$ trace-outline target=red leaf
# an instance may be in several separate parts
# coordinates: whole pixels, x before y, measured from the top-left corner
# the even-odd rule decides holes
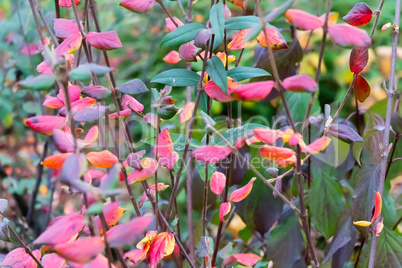
[[[244,40],[245,38],[251,30],[252,29],[245,29],[238,31],[233,37],[231,42],[228,44],[228,48],[231,50],[237,50],[245,48],[252,44],[254,41],[255,40],[251,40],[245,43]]]
[[[54,247],[56,253],[62,257],[69,261],[80,263],[84,263],[88,262],[102,252],[104,248],[104,244],[103,240],[99,237],[82,237],[75,241],[67,243],[59,244]]]
[[[64,7],[69,8],[72,6],[71,0],[59,0],[59,3],[60,7]],[[78,0],[74,0],[75,5],[79,5],[82,3]]]
[[[354,88],[354,93],[357,99],[361,102],[363,102],[370,96],[371,88],[367,81],[366,82],[365,78],[360,75],[358,75],[354,84],[353,90]]]
[[[48,168],[57,169],[62,167],[65,161],[72,153],[59,153],[61,154],[56,154],[48,157],[41,163],[42,165],[48,167]]]
[[[322,136],[322,137],[316,140],[302,149],[302,152],[307,152],[311,154],[316,154],[325,149],[330,144],[331,140],[330,138],[326,136]]]
[[[339,45],[345,46],[367,47],[371,45],[371,39],[365,30],[346,24],[337,24],[328,26],[328,32],[333,41]]]
[[[278,29],[273,26],[271,26],[266,28],[266,32],[269,44],[273,50],[287,49],[288,47],[285,39]],[[257,41],[261,46],[265,47],[267,46],[266,41],[265,35],[263,31],[257,36]]]
[[[135,169],[134,171],[130,173],[127,179],[130,184],[139,182],[143,181],[152,177],[156,171],[158,167],[158,162],[154,159],[147,157],[149,158],[144,158],[141,163],[143,169],[139,170]]]
[[[246,9],[246,7],[247,1],[245,0],[229,0],[227,1],[235,5],[244,9]]]
[[[174,51],[170,51],[163,59],[165,62],[173,64],[177,63],[182,60],[181,59],[179,55],[179,52],[172,50]]]
[[[350,71],[356,74],[361,72],[367,64],[369,56],[367,48],[356,48],[352,50],[350,57]]]
[[[233,256],[236,260],[238,262],[241,264],[246,265],[244,266],[250,267],[254,266],[260,259],[260,257],[254,254],[248,253],[242,253],[234,255]]]
[[[226,182],[226,175],[220,172],[214,172],[211,177],[210,183],[211,191],[216,194],[219,195],[221,194],[225,186]]]
[[[278,130],[275,130],[267,128],[258,127],[253,130],[253,132],[259,141],[256,140],[256,142],[273,143],[280,137],[280,134]]]
[[[66,39],[64,38],[68,38],[73,35],[78,34],[80,33],[77,22],[75,20],[59,19],[61,18],[57,19],[53,19],[53,25],[56,36],[56,37]],[[80,24],[79,24],[82,30],[84,30],[84,27]],[[71,1],[67,0],[68,1],[69,1],[71,5]]]
[[[382,201],[381,194],[378,192],[376,192],[375,197],[375,209],[374,214],[371,220],[372,222],[376,220],[381,213],[382,207]]]
[[[188,102],[185,107],[183,111],[181,112],[180,117],[180,123],[183,123],[189,120],[192,116],[193,111],[195,106],[195,103],[193,102]]]
[[[365,3],[363,2],[359,2],[351,9],[347,15],[343,17],[344,21],[349,24],[355,26],[361,26],[367,24],[372,18],[373,13],[369,6]]]
[[[289,158],[295,155],[295,153],[292,149],[280,147],[265,145],[264,147],[260,149],[260,155],[263,157],[265,157],[271,160],[281,160]]]
[[[297,92],[313,92],[317,91],[318,87],[317,83],[308,75],[306,74],[299,74],[292,76],[288,77],[283,80],[283,87],[288,90],[290,91]]]
[[[122,99],[122,103],[123,109],[125,109],[129,108],[137,112],[142,112],[144,108],[143,104],[142,104],[139,102],[133,97],[127,94],[125,94]]]
[[[253,183],[256,179],[254,176],[246,185],[232,192],[230,196],[230,200],[234,202],[239,202],[246,198],[248,196],[252,189],[253,185]]]
[[[79,214],[69,214],[71,215],[61,216],[54,221],[33,243],[38,244],[55,244],[64,243],[69,241],[77,235],[81,230],[85,224],[84,217]]]
[[[140,13],[140,14],[145,12],[152,8],[155,5],[156,1],[154,0],[122,0],[119,5],[131,11],[136,13]]]
[[[243,101],[252,102],[256,102],[261,100],[265,98],[272,90],[274,86],[274,81],[264,81],[260,82],[257,82],[241,85],[232,90],[232,96],[236,99]]]
[[[150,267],[152,268],[156,268],[160,261],[167,256],[168,256],[173,253],[174,249],[175,243],[174,235],[166,232],[163,232],[159,234],[152,240],[149,251],[149,255]]]
[[[168,129],[166,128],[163,130],[162,130],[158,137],[158,145],[157,143],[158,151],[158,156],[162,157],[166,157],[170,155],[174,150],[174,148],[172,140]],[[154,153],[156,156],[156,145],[154,148]]]
[[[116,32],[114,31],[108,31],[106,32],[88,32],[86,36],[86,40],[94,47],[101,50],[108,51],[106,50],[111,50],[122,47],[122,44]]]
[[[223,218],[230,212],[231,208],[231,203],[229,202],[225,202],[221,204],[219,210],[219,217],[221,222],[225,222],[227,221]]]
[[[228,81],[228,92],[226,95],[223,91],[216,83],[211,80],[206,83],[204,89],[208,96],[213,99],[220,102],[229,102],[234,100],[230,95],[230,94],[234,89],[237,85],[238,84],[229,78]]]
[[[139,217],[133,219],[128,222],[121,224],[115,226],[109,230],[106,234],[110,247],[114,248],[115,247],[121,247],[127,245],[131,245],[144,230],[150,225],[153,220],[153,216],[145,216]]]
[[[117,157],[109,151],[108,150],[104,150],[100,152],[91,152],[86,155],[87,160],[92,164],[97,167],[102,168],[108,168],[119,162]]]
[[[214,163],[219,161],[220,160],[225,158],[230,154],[231,150],[229,147],[219,146],[201,146],[193,151],[191,155],[199,161],[200,161],[208,163]]]
[[[301,10],[295,9],[288,9],[285,14],[285,17],[288,22],[301,30],[314,30],[323,26],[323,22],[320,18],[316,16]]]
[[[32,130],[40,134],[49,135],[49,136],[53,134],[53,130],[56,129],[60,129],[64,127],[66,123],[64,117],[52,116],[37,116],[29,118],[24,123]]]

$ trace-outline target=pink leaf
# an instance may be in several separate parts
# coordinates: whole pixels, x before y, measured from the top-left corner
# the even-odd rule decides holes
[[[34,242],[36,244],[55,244],[64,243],[71,240],[73,238],[79,233],[85,224],[84,217],[79,214],[69,214],[71,215],[62,216],[55,222],[46,229]]]
[[[26,254],[26,252],[24,248],[16,248],[8,253],[1,264],[3,266],[12,266],[16,263],[23,259],[23,258]]]
[[[361,26],[367,24],[372,18],[373,13],[369,6],[365,3],[363,2],[359,2],[351,9],[347,15],[343,17],[344,21],[349,24],[353,26]]]
[[[69,8],[72,6],[71,0],[58,0],[59,2],[60,7],[64,7]],[[82,3],[78,0],[74,0],[75,5],[79,5]]]
[[[301,30],[314,30],[323,26],[323,22],[320,19],[320,18],[316,16],[301,10],[295,9],[288,9],[285,14],[285,17],[288,22]]]
[[[193,151],[191,155],[199,161],[200,161],[208,163],[213,163],[217,162],[222,159],[226,158],[231,152],[231,150],[229,147],[219,146],[201,146]]]
[[[27,44],[22,47],[20,51],[25,55],[29,56],[34,55],[40,52],[37,49],[37,45],[35,44]]]
[[[173,253],[175,244],[175,240],[173,234],[167,233],[168,232],[164,232],[159,234],[152,240],[149,251],[149,255],[150,267],[152,268],[156,268],[158,264],[161,260],[167,256],[168,256]]]
[[[254,129],[253,132],[258,140],[256,141],[259,142],[269,143],[273,143],[280,137],[280,133],[276,130],[270,129],[268,128],[258,127]]]
[[[82,41],[82,38],[80,34],[79,33],[75,33],[66,39],[55,49],[56,53],[56,56],[60,57],[65,55],[66,54],[70,54],[78,50],[81,45]]]
[[[168,28],[170,32],[174,31],[177,27],[176,26],[170,18],[165,18],[166,27]],[[178,26],[179,27],[184,25],[177,17],[173,17],[174,23],[175,21]]]
[[[143,169],[139,170],[135,169],[134,171],[130,173],[127,179],[130,184],[139,182],[143,181],[152,177],[156,171],[158,167],[158,162],[154,159],[147,157],[149,158],[144,158],[141,163]]]
[[[179,52],[172,50],[174,51],[170,51],[163,59],[165,62],[173,64],[177,63],[182,60],[181,59],[179,55]]]
[[[147,11],[153,7],[155,5],[156,1],[154,0],[122,0],[119,5],[133,12],[138,13],[143,13]]]
[[[264,81],[260,82],[257,82],[241,85],[232,90],[232,95],[234,98],[242,101],[253,102],[259,101],[265,98],[272,90],[274,86],[274,81]]]
[[[130,108],[126,108],[128,109],[121,110],[120,113],[118,114],[117,112],[110,114],[109,113],[109,118],[113,119],[118,118],[119,115],[120,114],[121,117],[125,118],[131,115],[132,111]]]
[[[286,159],[295,155],[295,152],[291,149],[282,147],[278,147],[274,146],[264,145],[264,147],[260,149],[260,155],[263,157],[265,157],[271,160],[281,160]]]
[[[234,87],[238,84],[234,82],[231,84],[228,83],[228,94],[225,94],[222,90],[216,83],[211,80],[212,81],[208,81],[205,86],[205,92],[206,92],[208,96],[217,101],[224,102],[229,102],[234,100],[230,95],[230,94],[232,91],[234,89],[229,87]]]
[[[230,196],[230,200],[234,202],[239,202],[246,198],[248,196],[252,189],[253,185],[253,183],[256,179],[254,176],[246,185],[232,192],[232,193]]]
[[[67,260],[74,262],[81,263],[85,263],[96,257],[100,253],[104,250],[104,244],[103,240],[99,237],[82,237],[75,241],[67,243],[59,244],[54,247],[56,253]]]
[[[73,85],[71,85],[67,87],[68,95],[69,93],[69,98],[71,103],[75,102],[80,99],[81,90],[80,90],[79,86]],[[57,97],[64,105],[65,101],[64,91],[61,89],[60,89],[58,95],[57,93]]]
[[[129,108],[137,112],[142,112],[144,108],[144,106],[133,97],[127,94],[125,94],[122,99],[122,103],[123,109],[125,109]]]
[[[66,261],[55,253],[49,253],[51,254],[47,254],[42,257],[42,264],[44,268],[64,268],[66,264]]]
[[[179,154],[176,152],[172,152],[169,156],[165,157],[159,157],[158,161],[161,166],[165,167],[170,170],[173,171],[174,171],[174,167],[177,162],[179,158]]]
[[[232,256],[236,259],[236,261],[243,265],[248,266],[246,267],[251,267],[255,265],[260,259],[260,257],[254,254],[248,253],[240,253]]]
[[[231,208],[231,203],[229,202],[225,202],[221,204],[219,210],[219,217],[221,222],[226,222],[225,218],[224,220],[224,216],[225,216],[230,212]]]
[[[15,268],[35,268],[37,267],[37,263],[35,261],[29,254],[25,254],[25,256],[17,263],[12,266]],[[38,260],[40,260],[41,256],[41,252],[39,250],[36,250],[32,251],[33,256]]]
[[[283,80],[283,87],[287,90],[295,92],[313,92],[317,91],[318,87],[317,83],[308,75],[306,74],[300,74],[288,77]]]
[[[101,50],[108,51],[106,50],[111,50],[122,47],[122,44],[116,32],[114,31],[108,31],[106,32],[88,32],[86,36],[86,40],[94,47]]]
[[[121,247],[125,245],[131,245],[144,230],[150,225],[154,218],[153,216],[145,216],[139,217],[133,219],[128,222],[121,224],[115,226],[109,230],[106,234],[110,247],[114,248],[115,247]]]
[[[87,133],[87,134],[84,139],[84,141],[86,144],[90,144],[94,142],[98,139],[99,134],[99,130],[98,126],[92,126]]]
[[[53,25],[56,36],[56,37],[66,39],[64,38],[69,38],[70,36],[75,35],[80,33],[77,22],[75,20],[59,19],[61,18],[57,19],[53,19]],[[83,26],[80,24],[81,29],[84,30]],[[67,0],[68,1],[71,3],[71,1]]]
[[[60,129],[64,127],[66,123],[65,119],[64,117],[52,116],[36,116],[34,117],[28,118],[25,122],[26,125],[32,130],[40,134],[49,135],[49,136],[53,134],[53,130],[56,129]]]
[[[154,129],[155,127],[156,129],[157,123],[157,116],[156,118],[155,114],[151,113],[146,113],[148,114],[145,114],[143,118],[145,122],[152,125]]]
[[[46,95],[45,99],[42,105],[44,106],[52,109],[56,109],[61,108],[64,104],[64,103],[60,101],[57,97],[53,97],[49,95]]]
[[[194,45],[194,41],[190,41],[190,42],[184,44],[179,47],[179,54],[180,58],[188,62],[195,62],[197,61],[196,57],[197,51],[198,53],[199,48]]]
[[[123,214],[123,213],[127,210],[120,207],[120,202],[112,202],[103,206],[103,212],[107,225],[109,228],[113,226],[118,223]],[[104,233],[103,232],[102,224],[100,219],[97,215],[94,220],[95,224],[98,228],[100,234]]]
[[[226,182],[226,175],[220,172],[214,172],[211,177],[210,183],[211,191],[216,194],[219,195],[221,194],[225,186]]]
[[[154,154],[162,157],[166,157],[170,155],[174,150],[174,148],[172,140],[168,129],[166,128],[163,130],[162,130],[158,137],[157,148],[158,146],[158,154],[156,151],[156,145],[154,148]]]
[[[346,24],[337,24],[333,25],[329,25],[328,32],[333,41],[339,45],[344,46],[369,47],[371,43],[371,39],[365,30]]]

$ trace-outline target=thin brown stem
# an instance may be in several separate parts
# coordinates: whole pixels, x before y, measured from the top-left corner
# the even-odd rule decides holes
[[[107,235],[106,234],[108,229],[106,220],[102,211],[100,214],[99,212],[99,217],[101,222],[103,233],[103,237],[105,248],[106,253],[108,261],[109,268],[113,267],[112,266],[113,260],[112,252],[107,239]]]
[[[8,227],[10,231],[17,239],[23,248],[25,249],[26,253],[30,255],[33,260],[37,263],[38,267],[43,268],[43,267],[39,260],[34,256],[32,252],[26,245],[18,235],[12,228],[13,227],[9,226]]]

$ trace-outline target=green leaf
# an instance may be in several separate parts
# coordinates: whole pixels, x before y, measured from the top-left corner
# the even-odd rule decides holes
[[[26,88],[29,88],[35,90],[45,90],[51,88],[54,84],[57,78],[55,75],[50,75],[40,74],[40,75],[33,77],[29,77],[24,80],[20,81],[19,84]]]
[[[284,13],[285,13],[288,8],[293,4],[294,0],[288,0],[280,6],[276,8],[273,9],[269,14],[264,17],[264,20],[267,22],[273,21],[274,20],[280,16]]]
[[[259,124],[251,123],[249,123],[242,126],[230,129],[221,133],[224,138],[227,139],[233,146],[237,139],[241,137],[246,137],[248,133],[252,131],[255,128],[259,127],[263,127],[265,128],[266,126]],[[211,144],[224,146],[227,144],[219,137],[214,135],[214,140]],[[205,141],[205,135],[202,140]]]
[[[200,76],[196,73],[192,71],[184,69],[172,69],[161,73],[155,76],[150,82],[159,83],[172,86],[194,86],[198,84],[200,80]]]
[[[208,114],[203,111],[201,111],[201,115],[203,120],[206,125],[208,124],[212,126],[214,126],[216,123]]]
[[[177,114],[178,108],[173,104],[171,105],[165,106],[161,108],[158,110],[158,114],[160,118],[166,120],[170,119]]]
[[[227,75],[237,81],[240,81],[255,77],[271,76],[269,75],[271,74],[260,68],[246,67],[239,66],[231,69],[227,72]]]
[[[219,2],[211,7],[209,18],[209,19],[214,36],[215,34],[214,48],[222,42],[224,35],[225,18],[224,17],[224,10],[222,2]]]
[[[229,19],[225,22],[225,29],[232,30],[239,30],[253,28],[258,27],[258,25],[261,25],[261,21],[259,17],[255,16],[241,16],[237,17],[233,17]]]
[[[161,47],[166,47],[184,44],[194,39],[199,30],[207,28],[203,25],[198,23],[190,23],[188,24],[184,24],[184,25],[177,28],[173,31],[165,35],[161,42]]]
[[[377,239],[377,245],[375,253],[375,260],[374,267],[379,268],[389,268],[402,267],[402,237],[392,230],[386,227],[385,226]],[[359,263],[359,267],[368,267],[368,265],[370,254],[371,242],[365,245],[362,252]]]
[[[246,43],[256,38],[261,32],[263,28],[263,25],[261,23],[257,24],[252,28],[250,30],[246,36],[245,37],[243,41],[245,43]]]
[[[310,93],[288,92],[290,91],[286,92],[285,93],[285,98],[294,122],[302,122],[307,112],[309,100],[311,95]],[[320,111],[320,106],[318,101],[315,97],[313,104],[312,110],[311,111],[311,115],[315,115],[316,113]],[[284,111],[284,108],[282,103],[281,102],[280,107],[281,111]]]
[[[87,213],[92,214],[98,214],[102,212],[103,208],[103,204],[102,202],[98,202],[93,204],[88,208]]]
[[[342,187],[338,181],[334,178],[329,176],[325,173],[321,171],[321,176],[315,176],[308,197],[309,205],[312,211],[314,212],[311,219],[318,231],[324,234],[326,238],[333,236],[337,228],[340,215],[345,207],[345,199],[344,199]]]
[[[113,70],[112,68],[92,63],[86,63],[88,64],[83,64],[74,69],[72,69],[69,73],[69,75],[71,79],[83,81],[88,80],[91,78],[92,73],[99,75],[103,75]]]
[[[145,84],[139,79],[134,79],[116,87],[117,90],[124,93],[129,94],[134,94],[132,95],[139,94],[149,91],[149,90]]]
[[[361,165],[360,158],[362,151],[363,146],[363,142],[354,142],[352,146],[353,155],[358,164]]]
[[[213,56],[213,57],[207,60],[207,63],[206,70],[212,81],[216,83],[216,85],[220,87],[226,95],[228,90],[227,75],[225,67],[222,62],[217,56]]]

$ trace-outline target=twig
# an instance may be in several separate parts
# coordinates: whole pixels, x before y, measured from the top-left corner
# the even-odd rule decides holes
[[[388,149],[389,141],[389,137],[391,122],[392,111],[394,94],[395,94],[395,75],[397,52],[399,30],[399,26],[401,9],[401,0],[396,0],[395,11],[395,17],[393,31],[392,51],[391,62],[390,74],[387,93],[387,104],[385,120],[385,125],[383,141],[382,146],[382,157],[380,167],[381,168],[378,189],[378,191],[382,197],[383,194],[385,178],[387,167],[387,162],[389,153]],[[369,264],[369,268],[374,268],[377,242],[377,236],[373,234],[370,253]],[[373,233],[376,234],[376,226],[379,221],[381,217],[378,217],[373,225],[374,229]]]
[[[387,169],[386,171],[384,180],[386,180],[390,169],[391,167],[392,162],[393,164],[393,159],[395,151],[396,150],[398,141],[399,141],[400,135],[396,135],[394,144],[393,145],[389,161],[388,162]]]
[[[11,227],[12,226],[8,226],[8,227],[10,231],[17,239],[24,249],[25,249],[26,253],[30,255],[33,260],[37,263],[38,267],[43,268],[43,267],[39,260],[34,256],[32,252],[21,239],[18,235]]]
[[[108,242],[106,232],[107,234],[107,229],[108,229],[106,220],[102,211],[101,213],[100,211],[99,216],[101,222],[103,233],[103,237],[105,248],[106,253],[108,261],[109,268],[113,267],[112,266],[113,258],[112,254],[111,249]],[[122,264],[123,266],[123,263]]]

